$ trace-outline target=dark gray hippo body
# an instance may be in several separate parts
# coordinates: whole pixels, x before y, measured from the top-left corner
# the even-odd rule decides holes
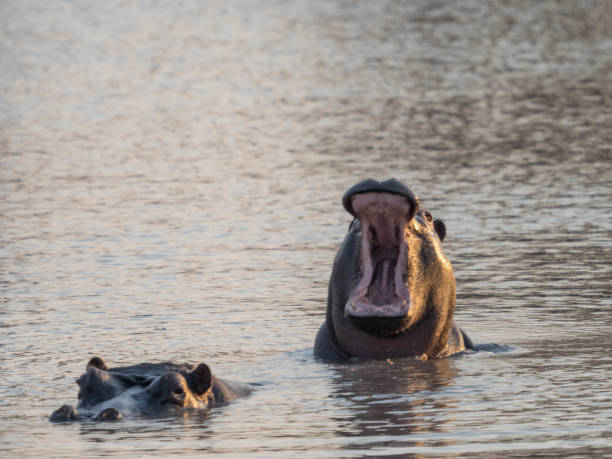
[[[368,179],[349,189],[343,197],[343,205],[355,218],[335,259],[329,284],[326,318],[317,335],[314,350],[315,356],[328,360],[341,361],[353,357],[377,359],[411,356],[417,356],[423,359],[442,358],[473,347],[472,342],[453,320],[455,304],[455,281],[451,264],[442,252],[441,242],[446,234],[444,223],[433,219],[428,211],[421,208],[417,197],[399,181],[392,179],[382,182]]]
[[[213,376],[208,366],[202,363],[196,366],[188,364],[160,363],[143,363],[131,366],[112,368],[108,368],[101,358],[93,357],[87,365],[86,372],[76,381],[79,386],[77,409],[65,404],[51,415],[50,420],[56,422],[83,420],[103,421],[108,420],[118,420],[127,414],[132,415],[160,416],[186,409],[206,408],[231,402],[241,396],[250,394],[250,388],[245,385],[229,384]]]

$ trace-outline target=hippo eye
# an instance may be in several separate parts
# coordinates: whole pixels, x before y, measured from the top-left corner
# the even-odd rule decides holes
[[[174,389],[173,393],[179,395],[183,394],[184,390],[180,387]]]
[[[423,214],[426,220],[430,223],[433,221],[433,217],[431,213],[429,211],[425,210],[424,212],[423,210]]]

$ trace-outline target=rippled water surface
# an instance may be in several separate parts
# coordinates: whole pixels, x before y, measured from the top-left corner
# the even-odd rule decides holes
[[[602,1],[414,1],[262,1],[164,1],[56,2],[7,0],[0,3],[0,451],[2,457],[196,456],[249,457],[455,456],[612,455],[612,267],[612,2]],[[444,246],[457,275],[457,320],[482,350],[447,360],[327,364],[312,358],[313,338],[323,320],[330,264],[351,220],[339,203],[344,190],[364,177],[399,178],[414,190],[436,217],[444,219],[449,233]],[[163,360],[206,362],[221,377],[259,385],[253,395],[228,406],[178,418],[125,420],[117,423],[50,424],[47,416],[63,403],[76,403],[76,379],[92,355],[102,355],[112,366]]]

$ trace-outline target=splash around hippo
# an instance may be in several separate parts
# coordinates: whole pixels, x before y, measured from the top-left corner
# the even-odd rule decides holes
[[[473,347],[471,340],[453,321],[455,302],[455,281],[451,264],[443,254],[441,243],[447,232],[442,220],[434,220],[431,214],[420,206],[419,198],[399,181],[392,179],[383,182],[367,179],[350,188],[343,197],[343,207],[355,217],[334,261],[329,285],[326,318],[317,335],[314,348],[314,356],[333,361],[342,361],[354,357],[376,359],[415,356],[425,359],[446,357]]]
[[[99,357],[94,357],[88,362],[85,373],[76,380],[79,390],[77,397],[79,401],[76,409],[70,405],[64,405],[50,415],[51,422],[82,421],[107,421],[118,420],[127,415],[146,416],[161,416],[179,412],[188,409],[201,409],[231,402],[239,397],[248,395],[251,391],[248,386],[225,382],[213,376],[209,367],[204,362],[196,366],[188,364],[162,363],[144,363],[124,367],[108,368],[105,362]]]

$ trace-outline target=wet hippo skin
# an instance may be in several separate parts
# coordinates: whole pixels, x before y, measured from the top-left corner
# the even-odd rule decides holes
[[[455,304],[455,281],[451,264],[443,253],[441,243],[447,232],[442,220],[434,220],[431,214],[421,207],[417,196],[399,181],[392,179],[381,182],[368,178],[348,190],[343,197],[344,208],[355,217],[334,261],[329,285],[326,318],[317,335],[314,348],[315,356],[332,361],[342,361],[352,357],[382,359],[394,357],[415,356],[425,359],[446,357],[473,347],[472,342],[453,320]]]
[[[164,415],[186,409],[206,408],[221,404],[225,404],[251,392],[247,385],[230,384],[213,376],[209,367],[204,362],[196,366],[188,364],[162,363],[143,363],[124,367],[108,368],[105,362],[99,357],[94,357],[88,362],[85,373],[76,380],[79,387],[77,409],[69,405],[64,405],[51,414],[50,421],[57,422],[83,420],[104,421],[121,419],[125,414],[152,416]]]

